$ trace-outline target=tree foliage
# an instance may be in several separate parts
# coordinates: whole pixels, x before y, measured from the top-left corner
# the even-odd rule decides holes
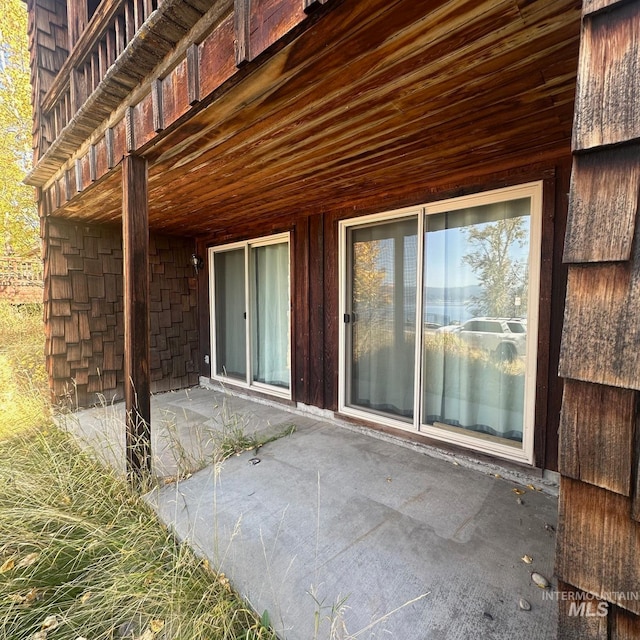
[[[359,242],[354,244],[353,267],[353,310],[357,318],[354,328],[354,352],[356,359],[380,345],[384,340],[383,336],[385,321],[385,314],[391,299],[389,291],[385,284],[386,273],[384,268],[380,263],[381,242],[377,241]]]
[[[527,263],[516,259],[517,250],[524,246],[527,236],[522,217],[514,217],[482,225],[476,225],[467,230],[467,241],[471,249],[463,258],[464,262],[469,265],[478,278],[482,291],[480,295],[472,297],[473,308],[472,312],[476,315],[483,315],[495,317],[505,317],[522,316],[526,314],[527,292]]]
[[[29,168],[31,156],[31,116],[26,7],[21,0],[3,0],[0,16],[0,228],[2,235],[0,246],[0,255],[13,254],[25,256],[33,252],[38,247],[38,221],[33,189],[21,183]]]

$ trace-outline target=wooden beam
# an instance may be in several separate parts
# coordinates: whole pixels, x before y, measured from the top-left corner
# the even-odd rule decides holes
[[[123,158],[122,181],[123,258],[124,276],[124,383],[126,415],[126,461],[127,475],[131,482],[139,486],[151,472],[150,389],[149,296],[149,246],[147,182],[148,178],[147,161],[139,157],[130,155]]]
[[[75,161],[75,174],[76,192],[81,192],[83,187],[82,182],[82,174],[81,161],[78,157]]]
[[[163,108],[162,80],[156,78],[151,85],[152,107],[153,126],[155,132],[159,132],[164,129]]]
[[[234,0],[235,52],[236,66],[240,67],[251,60],[250,47],[250,29],[251,7],[251,0]]]
[[[199,84],[200,86],[199,73],[199,48],[197,44],[193,44],[188,48],[186,53],[187,67],[187,77],[188,99],[189,104],[192,105],[196,104],[200,99]]]
[[[89,149],[89,164],[90,178],[91,182],[95,182],[97,178],[96,150],[96,145],[92,144]]]
[[[133,107],[128,107],[125,113],[126,141],[126,148],[127,152],[131,152],[135,151],[135,136],[134,111]]]

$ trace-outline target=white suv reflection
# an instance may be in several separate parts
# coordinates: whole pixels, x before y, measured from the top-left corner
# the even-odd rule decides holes
[[[437,329],[438,333],[444,332],[455,334],[469,346],[489,352],[502,361],[510,362],[526,354],[526,320],[517,318],[477,317],[469,320],[459,325],[450,325]]]

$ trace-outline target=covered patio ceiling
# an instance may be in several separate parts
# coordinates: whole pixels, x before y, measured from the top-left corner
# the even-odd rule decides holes
[[[247,67],[244,79],[218,94],[209,105],[142,151],[149,162],[149,225],[153,231],[183,235],[213,236],[220,231],[258,218],[267,225],[286,215],[362,206],[374,197],[384,206],[403,202],[403,194],[421,184],[433,189],[457,184],[504,169],[569,156],[577,66],[581,2],[573,0],[440,1],[427,3],[403,0],[360,3],[344,0],[296,39],[276,53],[267,52]],[[100,222],[119,222],[121,213],[121,177],[118,168],[67,203],[54,215]]]

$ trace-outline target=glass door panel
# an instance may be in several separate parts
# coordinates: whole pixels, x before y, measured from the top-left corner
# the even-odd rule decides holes
[[[417,261],[417,216],[407,219],[351,228],[348,233],[347,306],[345,317],[345,347],[347,372],[346,405],[412,421],[414,413],[414,400]]]
[[[428,215],[425,219],[423,300],[422,423],[452,434],[462,433],[486,440],[521,448],[523,439],[527,328],[531,199],[526,197],[513,200]]]
[[[229,250],[214,253],[215,293],[215,318],[216,374],[245,381],[247,376],[246,339],[245,254],[244,248]]]
[[[288,389],[290,385],[290,370],[289,263],[289,253],[288,242],[251,247],[251,317],[252,381]]]

